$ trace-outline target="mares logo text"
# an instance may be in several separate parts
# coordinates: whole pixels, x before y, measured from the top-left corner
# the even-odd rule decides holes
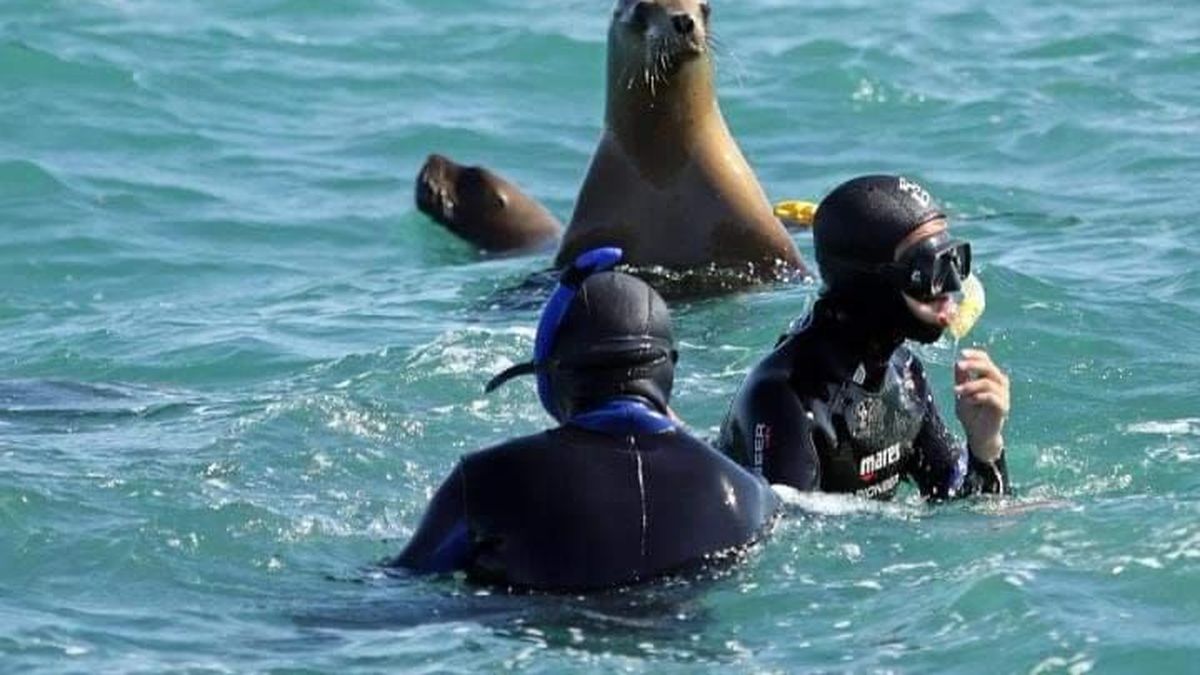
[[[870,480],[874,477],[874,473],[879,470],[886,468],[900,461],[901,457],[901,444],[895,444],[883,450],[863,458],[860,463],[860,477],[864,480]]]

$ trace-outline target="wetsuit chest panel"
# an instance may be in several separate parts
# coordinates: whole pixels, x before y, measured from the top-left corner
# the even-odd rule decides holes
[[[876,497],[889,495],[898,484],[902,473],[913,452],[913,442],[920,431],[925,413],[925,403],[920,396],[908,365],[908,356],[904,354],[892,359],[879,391],[872,392],[851,381],[828,385],[828,412],[837,436],[837,445],[822,452],[822,489],[828,491],[853,491],[863,496]]]

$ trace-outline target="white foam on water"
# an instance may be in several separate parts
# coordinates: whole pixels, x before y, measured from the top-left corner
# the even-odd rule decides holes
[[[528,347],[519,347],[517,358],[523,360],[532,354],[536,331],[534,327],[520,326],[500,329],[489,329],[470,327],[452,330],[440,336],[433,341],[416,349],[406,365],[410,369],[430,375],[458,375],[499,372],[515,363],[514,359],[501,352],[509,350],[492,348],[483,343],[500,336],[516,336],[520,343],[527,343]]]
[[[923,509],[905,503],[875,501],[852,495],[823,493],[819,492],[802,492],[784,484],[774,484],[770,487],[788,507],[813,515],[830,516],[847,516],[863,514],[882,515],[902,519],[909,519],[919,516]]]
[[[1130,433],[1171,436],[1186,435],[1200,435],[1200,418],[1184,418],[1179,420],[1163,421],[1151,421],[1138,423],[1127,426],[1125,430]]]

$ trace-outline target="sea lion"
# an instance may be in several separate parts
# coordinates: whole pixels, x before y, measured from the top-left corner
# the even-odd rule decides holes
[[[560,267],[584,250],[603,245],[621,246],[630,265],[641,268],[660,267],[675,270],[726,268],[755,281],[806,273],[798,251],[783,225],[774,215],[765,194],[728,129],[717,102],[709,41],[711,10],[708,0],[617,0],[609,27],[605,127],[554,261]],[[501,233],[487,232],[487,223],[463,223],[461,217],[453,231],[480,245],[486,240],[506,240]]]
[[[559,235],[562,228],[556,218],[543,206],[503,178],[485,168],[474,166],[461,166],[440,154],[429,155],[416,181],[416,201],[419,208],[439,223],[484,251],[495,252],[511,252],[537,249],[551,244]]]

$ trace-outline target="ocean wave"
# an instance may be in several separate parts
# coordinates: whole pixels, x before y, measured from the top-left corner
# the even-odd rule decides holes
[[[40,91],[61,87],[103,90],[115,93],[135,91],[138,87],[133,73],[117,65],[96,59],[72,59],[24,42],[12,40],[0,43],[0,63],[5,64],[0,70],[0,86],[7,90],[9,96],[33,89]]]
[[[1181,418],[1183,419],[1160,421],[1149,421],[1132,424],[1125,427],[1128,433],[1162,436],[1200,436],[1200,418]]]
[[[23,159],[0,160],[0,199],[10,201],[33,202],[53,196],[78,196],[78,193],[57,177],[50,168],[36,161]]]

